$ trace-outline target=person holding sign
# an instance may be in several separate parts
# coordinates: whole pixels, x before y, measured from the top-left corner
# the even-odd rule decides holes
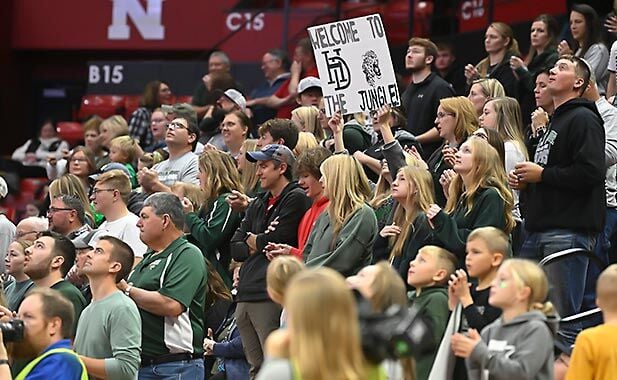
[[[435,60],[438,54],[437,46],[432,41],[422,38],[413,38],[409,40],[409,45],[405,59],[405,65],[412,75],[412,82],[402,95],[402,103],[407,113],[407,130],[416,136],[416,140],[422,144],[423,156],[427,158],[438,148],[440,139],[439,132],[434,126],[433,114],[435,115],[441,99],[456,95],[451,85],[431,70],[431,66]]]

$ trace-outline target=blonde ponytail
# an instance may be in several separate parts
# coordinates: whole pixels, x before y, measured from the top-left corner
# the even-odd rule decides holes
[[[556,316],[556,312],[554,307],[552,303],[549,301],[543,303],[539,302],[536,302],[532,304],[530,309],[532,310],[536,310],[541,312],[548,317],[552,317]]]

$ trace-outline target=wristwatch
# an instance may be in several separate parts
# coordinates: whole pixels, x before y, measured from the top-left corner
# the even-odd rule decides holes
[[[130,290],[131,290],[133,286],[132,283],[129,283],[125,289],[124,292],[125,295],[130,297]]]

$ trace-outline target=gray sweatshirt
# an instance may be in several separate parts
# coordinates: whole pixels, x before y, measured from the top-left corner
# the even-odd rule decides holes
[[[538,311],[531,311],[518,316],[505,324],[502,316],[481,331],[482,341],[478,343],[466,361],[469,376],[469,380],[489,379],[494,380],[507,379],[528,380],[553,380],[553,335],[557,325],[556,320],[548,320],[544,314]]]
[[[608,208],[613,208],[617,207],[617,132],[617,108],[611,105],[602,95],[595,103],[604,123],[605,135],[605,157],[607,169],[605,182],[606,196],[606,203]]]

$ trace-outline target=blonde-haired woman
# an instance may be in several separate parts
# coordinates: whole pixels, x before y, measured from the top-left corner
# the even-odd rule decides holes
[[[257,380],[275,379],[282,380],[318,380],[329,379],[368,380],[385,379],[385,376],[378,366],[369,363],[364,357],[361,346],[359,321],[356,303],[342,276],[330,268],[321,268],[313,270],[307,270],[295,275],[287,289],[285,305],[289,323],[286,329],[273,332],[266,341],[266,350],[268,358],[257,377]],[[315,312],[318,310],[326,310],[329,312]]]
[[[318,142],[313,134],[308,132],[301,131],[298,135],[298,141],[293,151],[294,155],[297,157],[305,151],[319,146]]]
[[[240,192],[244,192],[248,197],[254,197],[260,190],[260,185],[259,178],[257,175],[257,170],[256,163],[251,162],[246,159],[246,152],[250,152],[258,150],[257,147],[257,139],[248,139],[243,142],[241,149],[241,153],[237,161],[237,168],[240,174],[242,189],[239,189]]]
[[[480,123],[483,128],[496,130],[504,141],[505,159],[505,168],[507,174],[513,171],[516,165],[521,162],[527,161],[529,156],[522,132],[523,128],[522,116],[519,103],[516,99],[508,97],[492,99],[485,105],[483,114],[480,118]],[[519,207],[519,190],[513,190],[513,216],[519,226],[522,220],[521,213]],[[513,235],[513,244],[517,250],[520,244],[518,227],[516,237]]]
[[[204,194],[205,201],[203,206],[197,211],[189,199],[185,198],[182,202],[185,214],[185,221],[192,237],[206,258],[215,266],[217,271],[230,287],[231,277],[228,269],[231,258],[229,250],[229,242],[233,234],[240,223],[241,219],[240,215],[232,210],[225,198],[234,190],[241,190],[242,186],[235,162],[231,156],[224,152],[216,150],[205,150],[199,158],[199,176],[200,186]]]
[[[127,122],[125,118],[119,115],[114,115],[104,120],[100,125],[100,136],[99,136],[101,144],[107,151],[109,151],[111,142],[115,137],[121,136],[129,134],[129,128]],[[99,160],[97,163],[97,167],[101,167],[110,162],[109,154]]]
[[[320,170],[322,176],[320,180],[324,189],[324,195],[330,202],[326,211],[319,216],[312,230],[303,252],[306,264],[310,267],[321,266],[328,266],[347,276],[357,273],[359,269],[369,264],[372,257],[372,245],[377,232],[377,223],[375,215],[372,209],[366,202],[371,194],[367,178],[359,162],[351,156],[339,154],[328,158],[322,163]]]
[[[455,254],[459,260],[464,260],[466,240],[469,234],[478,227],[491,226],[498,228],[509,234],[515,226],[515,221],[512,215],[513,199],[511,191],[507,185],[505,171],[500,159],[496,150],[481,138],[471,138],[463,144],[457,153],[454,169],[458,174],[450,184],[448,201],[444,212],[438,205],[432,204],[427,213],[433,232],[435,243]]]
[[[15,280],[5,285],[5,294],[9,310],[18,310],[20,305],[24,298],[26,292],[34,286],[33,281],[24,273],[25,250],[29,247],[33,245],[34,241],[30,240],[15,240],[9,244],[7,250],[5,258],[6,272],[7,274],[12,276]]]
[[[517,41],[514,37],[513,31],[509,25],[501,22],[493,22],[487,29],[485,33],[484,44],[487,57],[483,59],[475,66],[469,64],[465,66],[465,74],[468,85],[471,85],[473,80],[488,77],[497,79],[503,86],[508,96],[516,96],[517,88],[517,80],[510,66],[510,58],[513,56],[521,56]]]
[[[444,141],[442,145],[428,158],[427,163],[433,179],[434,188],[438,189],[440,185],[439,181],[444,171],[453,167],[454,161],[454,155],[460,146],[472,133],[478,129],[479,125],[473,105],[468,98],[459,96],[460,97],[441,98],[436,117],[435,123],[441,137]],[[443,206],[446,202],[445,196],[440,192],[436,192],[435,196],[436,203]]]
[[[468,98],[472,103],[478,117],[482,114],[484,105],[490,100],[496,98],[506,96],[505,91],[502,85],[498,80],[490,78],[486,78],[482,79],[478,79],[473,81],[469,91]]]
[[[383,259],[388,261],[404,280],[406,280],[410,262],[414,259],[419,248],[430,243],[431,231],[424,210],[428,210],[430,205],[434,203],[434,192],[432,178],[427,169],[411,166],[405,166],[399,170],[392,184],[392,197],[397,203],[390,216],[387,224],[380,232],[374,244],[374,262]]]
[[[294,109],[291,113],[291,119],[295,124],[301,132],[307,132],[313,134],[318,142],[321,142],[325,137],[325,133],[318,118],[319,114],[319,109],[314,106],[302,106]]]

